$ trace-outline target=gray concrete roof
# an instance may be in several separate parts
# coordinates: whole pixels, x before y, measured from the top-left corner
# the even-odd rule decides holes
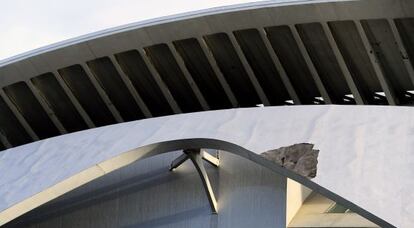
[[[96,33],[54,45],[0,62],[0,148],[4,149],[63,134],[116,123],[172,114],[241,107],[270,106],[297,104],[347,104],[410,105],[414,104],[414,72],[413,68],[414,50],[414,2],[410,0],[363,0],[359,1],[293,1],[278,3],[273,1],[220,8],[137,23]]]

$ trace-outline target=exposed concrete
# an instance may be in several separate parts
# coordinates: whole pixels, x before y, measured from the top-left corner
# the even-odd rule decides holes
[[[314,145],[307,143],[302,143],[300,144],[294,144],[294,145],[264,152],[261,155],[267,159],[286,168],[299,174],[306,177],[312,178],[316,177],[317,171],[317,167],[319,150],[313,150]]]

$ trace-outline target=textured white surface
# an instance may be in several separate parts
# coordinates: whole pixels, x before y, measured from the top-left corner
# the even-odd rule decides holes
[[[305,142],[314,143],[316,148],[320,150],[317,176],[313,181],[398,227],[412,227],[414,223],[414,205],[412,201],[414,195],[411,191],[414,187],[414,153],[414,109],[409,107],[355,106],[291,106],[224,110],[178,115],[124,123],[61,136],[37,142],[5,151],[0,154],[0,212],[86,169],[120,154],[145,145],[177,139],[194,138],[209,138],[222,140],[237,144],[257,153],[287,145]]]

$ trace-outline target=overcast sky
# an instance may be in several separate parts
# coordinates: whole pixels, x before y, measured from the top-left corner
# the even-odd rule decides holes
[[[168,15],[203,9],[240,3],[254,2],[260,0],[69,0],[0,0],[2,6],[0,9],[0,60],[37,48],[57,42],[104,29],[125,24]]]

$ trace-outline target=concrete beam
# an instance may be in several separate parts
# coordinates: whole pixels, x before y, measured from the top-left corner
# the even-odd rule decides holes
[[[310,72],[315,83],[318,89],[326,104],[332,104],[332,99],[326,89],[315,67],[307,50],[295,26],[293,25],[289,25],[289,27],[295,40],[302,55]]]
[[[36,133],[35,133],[31,127],[27,122],[13,103],[5,93],[4,90],[0,89],[0,95],[3,99],[9,108],[11,110],[28,134],[32,139],[34,141],[40,140],[39,139],[39,138]]]
[[[235,108],[239,106],[236,98],[234,94],[226,80],[222,72],[219,68],[217,63],[213,55],[205,41],[202,37],[197,37],[197,40],[201,47],[208,61],[219,81],[227,96],[231,103],[233,108]]]
[[[191,75],[186,66],[184,61],[180,55],[177,51],[175,47],[172,43],[167,43],[168,47],[175,59],[184,76],[189,84],[192,90],[200,104],[204,111],[205,110],[210,110],[210,108],[208,104],[200,90]]]
[[[170,106],[174,113],[177,114],[182,113],[181,109],[180,108],[168,88],[163,81],[158,72],[152,64],[150,60],[148,58],[144,50],[142,49],[138,49],[137,51],[139,52],[143,60],[154,79],[159,87]]]
[[[183,151],[183,154],[181,155],[172,162],[169,170],[172,171],[189,159],[190,159],[197,170],[202,182],[209,201],[211,207],[212,213],[217,213],[217,202],[213,191],[206,171],[204,166],[203,161],[204,160],[216,167],[220,166],[219,165],[219,159],[204,151],[200,149],[188,149]]]
[[[0,142],[8,149],[13,147],[13,146],[8,140],[6,136],[0,131]]]
[[[121,116],[119,112],[113,104],[104,90],[99,83],[89,67],[86,63],[81,63],[81,66],[90,80],[97,91],[101,98],[104,102],[114,117],[117,122],[123,122],[123,118]]]
[[[218,211],[217,201],[215,196],[209,179],[203,163],[203,157],[201,156],[201,152],[198,148],[198,150],[186,150],[184,151],[189,157],[193,163],[200,177],[205,191],[207,195],[208,199],[212,211],[215,215]]]
[[[62,88],[65,94],[67,95],[74,106],[75,108],[78,112],[89,128],[93,128],[96,127],[95,125],[89,116],[76,98],[68,86],[64,81],[58,72],[59,71],[56,71],[52,73]]]
[[[189,159],[189,156],[186,154],[184,153],[179,156],[179,157],[172,161],[171,165],[170,163],[170,169],[168,170],[172,171],[177,168],[182,164]]]
[[[68,132],[67,131],[54,112],[49,106],[47,103],[46,98],[43,97],[45,96],[42,96],[40,91],[34,86],[31,80],[29,80],[25,82],[29,88],[34,95],[37,100],[50,119],[61,134],[65,134]]]
[[[122,69],[116,60],[114,56],[115,55],[110,55],[108,56],[111,62],[120,76],[122,80],[128,89],[133,98],[140,108],[145,117],[148,118],[152,117],[152,115],[149,109],[133,85],[129,78]]]
[[[350,90],[353,95],[357,105],[360,105],[367,104],[366,99],[362,96],[362,92],[358,90],[357,82],[353,79],[351,74],[342,54],[341,53],[336,42],[330,29],[328,24],[326,22],[322,22],[321,24],[325,34],[329,42],[333,52],[339,65],[347,83]]]
[[[220,166],[219,165],[219,158],[214,156],[203,150],[201,150],[200,153],[201,156],[203,160],[204,160],[210,164],[216,167]]]
[[[298,105],[302,104],[299,97],[296,92],[282,64],[281,63],[279,58],[273,48],[267,36],[265,29],[261,28],[258,28],[259,32],[262,39],[269,53],[274,64],[274,65],[279,73],[282,81],[284,85],[287,90],[289,95],[295,104]]]
[[[263,105],[267,106],[271,105],[263,89],[260,85],[253,71],[244,54],[233,33],[229,32],[225,34],[227,34],[243,66],[259,97]]]
[[[414,69],[408,56],[407,50],[403,42],[400,34],[393,19],[387,19],[394,37],[397,45],[399,47],[405,67],[409,75],[410,79],[414,86]]]
[[[383,70],[378,60],[365,32],[362,25],[360,21],[354,21],[355,24],[358,32],[362,40],[365,50],[374,69],[375,73],[386,96],[387,102],[388,100],[389,105],[397,105],[398,103],[398,99],[395,94],[391,86],[385,77],[384,71]]]

